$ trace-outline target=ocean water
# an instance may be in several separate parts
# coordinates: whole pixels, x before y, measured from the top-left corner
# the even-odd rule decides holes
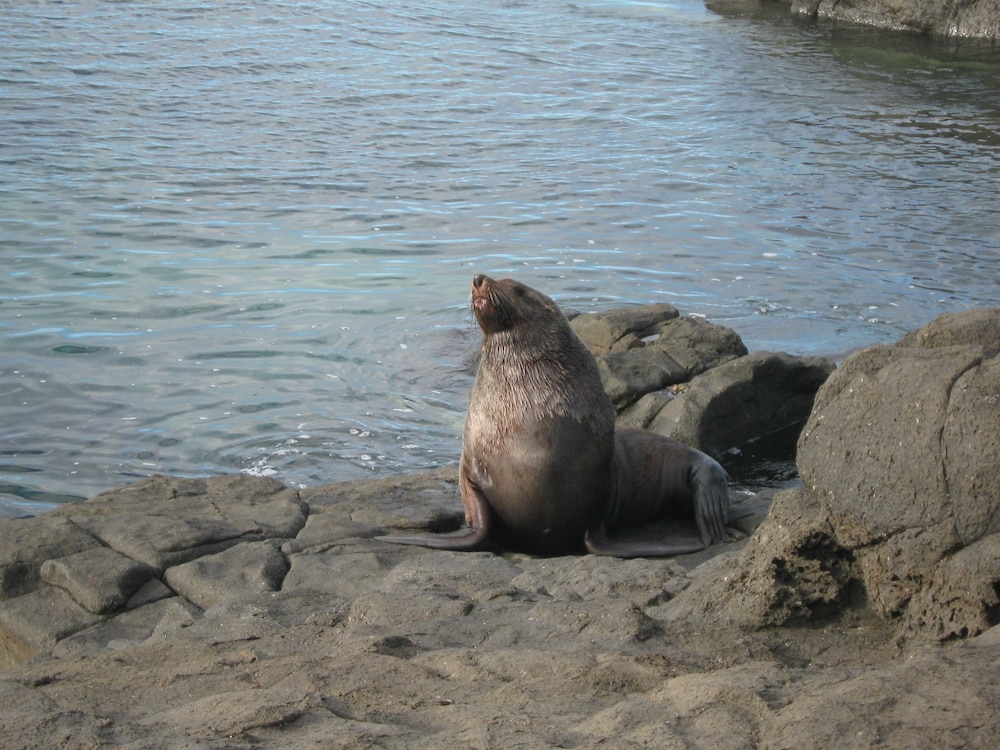
[[[187,476],[246,471],[301,485],[404,472],[456,461],[477,331],[467,308],[472,275],[517,276],[579,312],[661,300],[739,331],[750,348],[841,357],[860,346],[890,341],[944,312],[1000,303],[1000,54],[995,47],[791,19],[783,9],[736,2],[513,1],[241,2],[71,0],[59,3],[4,3],[0,45],[0,514],[32,514],[156,473]]]

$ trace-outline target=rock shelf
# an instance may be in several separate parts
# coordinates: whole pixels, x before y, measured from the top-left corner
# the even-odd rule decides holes
[[[0,744],[6,748],[494,748],[710,748],[992,748],[1000,731],[1000,553],[999,309],[944,317],[895,344],[853,354],[820,388],[798,447],[804,486],[736,498],[735,541],[678,559],[624,560],[583,555],[543,558],[503,550],[457,553],[381,544],[374,535],[400,529],[447,531],[462,521],[454,467],[400,477],[291,489],[272,479],[236,475],[196,479],[152,477],[36,518],[0,520]],[[683,541],[696,536],[693,524],[645,529]],[[697,377],[717,377],[718,364],[692,379],[677,401],[699,391]]]

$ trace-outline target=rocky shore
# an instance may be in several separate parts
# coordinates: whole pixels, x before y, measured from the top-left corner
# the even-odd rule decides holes
[[[792,15],[810,18],[822,18],[898,31],[931,34],[956,38],[992,40],[1000,39],[1000,4],[993,0],[707,0],[708,7],[713,8],[781,4],[789,6]]]
[[[927,33],[956,37],[995,39],[1000,38],[1000,5],[994,0],[792,0],[791,10],[794,14],[812,17],[821,17],[897,30]]]
[[[676,435],[716,455],[807,419],[796,456],[804,483],[790,490],[735,496],[734,541],[673,560],[622,560],[584,555],[542,558],[504,551],[454,553],[380,543],[375,535],[399,529],[446,531],[462,523],[456,469],[295,490],[271,479],[243,476],[184,479],[153,477],[36,518],[0,520],[0,743],[5,748],[465,748],[785,748],[993,748],[1000,725],[1000,308],[943,316],[895,344],[859,351],[840,364],[747,350],[733,332],[660,305],[577,317],[572,324],[595,354],[621,421]],[[642,531],[693,540],[694,524]]]

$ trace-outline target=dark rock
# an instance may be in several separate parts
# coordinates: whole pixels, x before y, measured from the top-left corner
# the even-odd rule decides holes
[[[994,0],[792,0],[791,10],[796,15],[816,16],[886,28],[961,37],[1000,38],[1000,8]]]
[[[1000,356],[995,355],[960,377],[951,388],[949,406],[941,433],[941,446],[947,453],[944,460],[949,495],[954,509],[957,535],[964,543],[968,544],[1000,529],[1000,493],[997,482],[1000,477],[1000,375]],[[1000,352],[999,346],[992,351]]]
[[[904,335],[898,342],[897,346],[922,348],[926,349],[956,346],[980,346],[1000,352],[1000,324],[996,308],[979,308],[961,312],[942,314],[923,327]]]
[[[641,429],[646,429],[666,405],[688,389],[685,387],[679,387],[675,389],[667,388],[647,393],[640,398],[634,403],[626,407],[617,415],[616,424],[622,427]]]
[[[933,569],[935,563],[960,546],[952,524],[946,522],[927,526],[919,526],[901,531],[890,536],[880,543],[856,548],[849,544],[840,542],[846,549],[853,549],[857,564],[857,577],[864,582],[867,596],[872,607],[880,614],[888,619],[896,619],[901,615],[912,598],[924,585],[929,571]]]
[[[809,415],[816,391],[834,369],[833,363],[823,358],[803,358],[765,352],[758,352],[721,365],[695,378],[669,400],[657,394],[648,395],[622,416],[629,421],[648,420],[640,426],[681,441],[718,457],[729,449],[804,421]]]
[[[693,374],[680,365],[669,353],[660,348],[646,347],[630,350],[626,352],[607,355],[598,358],[597,362],[603,386],[616,412],[620,412],[645,394],[663,389],[667,386],[687,381]]]
[[[1000,623],[1000,534],[991,534],[945,558],[922,588],[914,594],[898,627],[899,635],[904,638],[932,638],[938,640],[961,638],[985,632]]]
[[[997,392],[997,351],[974,345],[926,349],[899,345],[867,349],[847,359],[817,396],[815,410],[799,441],[799,465],[805,482],[835,505],[838,536],[846,543],[857,547],[903,530],[950,521],[966,543],[1000,528],[1000,513],[993,502],[1000,477],[1000,465],[995,459],[1000,451],[1000,399]]]

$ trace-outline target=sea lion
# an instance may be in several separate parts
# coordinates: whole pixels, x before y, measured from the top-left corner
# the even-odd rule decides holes
[[[658,434],[641,430],[615,430],[615,414],[600,379],[595,359],[573,331],[557,304],[544,294],[512,279],[496,280],[477,274],[472,281],[472,307],[483,334],[481,357],[467,412],[459,472],[460,492],[469,529],[457,535],[375,537],[383,541],[452,550],[480,550],[491,538],[518,549],[546,554],[580,551],[623,557],[671,556],[699,551],[703,546],[615,540],[611,535],[615,530],[679,512],[694,516],[703,545],[724,541],[729,504],[726,472],[708,455]]]

